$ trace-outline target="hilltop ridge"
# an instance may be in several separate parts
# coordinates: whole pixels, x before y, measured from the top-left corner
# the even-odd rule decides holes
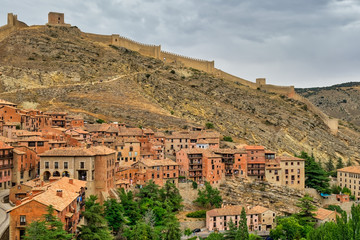
[[[214,74],[187,67],[178,62],[172,63],[155,58],[145,56],[123,47],[98,41],[81,32],[77,27],[44,25],[19,28],[9,34],[0,41],[0,98],[15,102],[24,106],[36,107],[43,110],[59,110],[82,114],[89,122],[101,117],[106,120],[123,122],[136,126],[145,126],[163,129],[175,128],[181,129],[191,124],[205,125],[206,122],[212,122],[219,131],[225,135],[230,135],[239,142],[245,142],[249,144],[261,144],[280,153],[285,152],[292,154],[302,151],[311,152],[324,162],[330,157],[341,157],[355,161],[360,160],[357,154],[360,144],[360,132],[342,125],[335,136],[320,116],[309,109],[303,102],[290,98],[285,94],[277,94],[267,91],[266,86],[259,80],[260,87],[253,88],[236,81],[229,80]]]

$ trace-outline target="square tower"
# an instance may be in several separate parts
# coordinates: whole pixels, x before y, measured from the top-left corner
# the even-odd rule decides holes
[[[66,24],[64,22],[64,13],[50,12],[49,11],[48,18],[48,24],[54,25],[58,25],[58,24],[62,25]]]

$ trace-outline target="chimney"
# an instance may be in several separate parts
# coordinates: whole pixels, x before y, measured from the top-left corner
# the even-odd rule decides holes
[[[62,197],[62,189],[61,191],[60,189],[56,191],[56,196]]]
[[[72,184],[73,184],[73,178],[69,178],[69,183]]]

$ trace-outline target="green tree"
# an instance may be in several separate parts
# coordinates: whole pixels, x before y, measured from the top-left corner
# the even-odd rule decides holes
[[[339,157],[337,161],[336,168],[337,169],[339,169],[344,168],[344,164],[342,158]]]
[[[79,227],[78,228],[79,232],[78,239],[83,240],[109,240],[114,239],[110,232],[106,221],[104,217],[104,208],[100,204],[96,202],[97,200],[97,196],[91,195],[85,202],[85,211],[81,212],[85,220],[85,224]]]
[[[203,190],[198,189],[198,197],[194,202],[200,205],[200,206],[207,207],[211,206],[212,207],[221,207],[222,202],[222,198],[220,194],[220,192],[217,188],[213,188],[208,182],[205,182],[205,189]]]
[[[214,233],[214,232],[209,235],[208,236],[206,239],[207,240],[223,240],[225,239],[223,235],[224,234],[218,233]]]
[[[240,217],[239,226],[236,235],[236,240],[249,240],[249,235],[247,223],[247,220],[245,208],[243,206]]]
[[[47,240],[49,239],[47,226],[46,225],[44,221],[34,221],[28,225],[26,229],[26,233],[24,239],[27,240]]]
[[[295,215],[296,217],[299,221],[300,225],[305,226],[305,225],[309,225],[313,227],[315,224],[315,217],[314,219],[316,209],[317,209],[313,204],[313,198],[306,194],[303,198],[299,199],[299,201],[297,204],[297,205],[300,209],[300,211]]]
[[[180,224],[178,220],[173,216],[172,216],[167,219],[162,235],[163,240],[179,240],[181,239],[181,235]]]
[[[231,218],[230,221],[228,223],[228,228],[225,232],[224,237],[224,239],[229,240],[235,240],[236,238],[237,231],[237,227],[236,226],[232,220]]]
[[[330,157],[327,163],[326,164],[326,170],[329,172],[331,172],[335,170],[335,168],[334,163],[332,158]]]
[[[160,190],[160,201],[167,202],[170,207],[171,205],[172,211],[173,213],[182,209],[183,205],[181,204],[183,200],[178,189],[175,184],[170,181],[167,181],[165,185]]]
[[[124,189],[120,189],[118,192],[121,203],[124,210],[124,215],[129,221],[128,225],[135,225],[137,221],[141,219],[141,215],[139,211],[138,204],[134,201],[134,197],[132,192],[131,191],[127,192],[126,193]]]
[[[47,214],[44,215],[44,221],[35,221],[34,223],[30,224],[28,228],[26,230],[26,235],[25,239],[29,240],[32,239],[58,239],[63,240],[72,239],[73,235],[66,232],[63,227],[63,223],[55,216],[55,210],[52,205],[50,205],[47,210]]]
[[[152,227],[144,222],[145,221],[139,220],[130,230],[130,228],[126,231],[124,235],[130,240],[156,240],[160,239],[159,233]]]
[[[328,175],[315,160],[314,156],[309,156],[306,152],[302,151],[300,155],[296,157],[305,159],[305,185],[308,187],[313,188],[320,192],[326,193],[330,193],[329,184],[329,180]]]
[[[110,199],[106,201],[105,201],[104,205],[105,209],[105,218],[107,221],[109,226],[113,231],[115,234],[120,230],[122,229],[124,225],[128,222],[125,218],[124,215],[124,210],[122,205],[114,199]]]
[[[289,217],[278,219],[278,220],[276,228],[271,230],[270,233],[270,237],[273,239],[282,239],[287,240],[285,239],[293,240],[297,240],[301,238],[304,231],[304,227],[300,225],[298,219],[292,216],[293,217]]]

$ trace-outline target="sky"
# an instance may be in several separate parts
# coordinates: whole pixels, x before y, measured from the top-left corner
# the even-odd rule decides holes
[[[78,27],[85,32],[104,34],[118,34],[146,44],[161,45],[162,50],[195,58],[215,61],[215,67],[234,75],[253,81],[257,78],[266,78],[268,83],[277,85],[301,87],[313,87],[328,86],[345,82],[360,81],[360,0],[193,0],[57,0],[1,0],[0,11],[0,25],[5,25],[8,11],[18,15],[18,19],[30,25],[46,24],[48,11],[65,13],[65,22]]]

